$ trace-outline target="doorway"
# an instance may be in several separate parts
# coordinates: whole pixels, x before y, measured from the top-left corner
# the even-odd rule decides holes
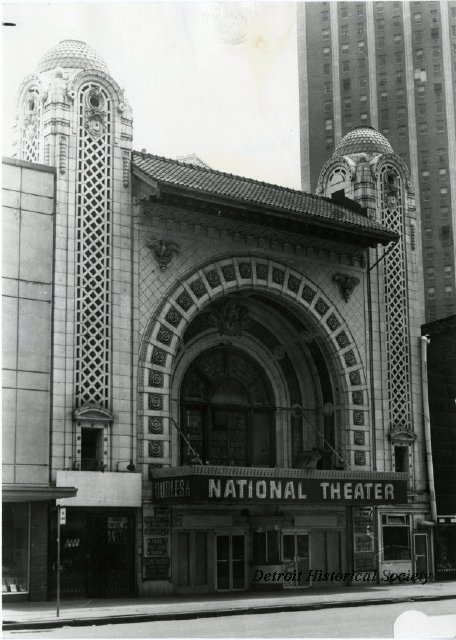
[[[284,580],[284,588],[300,588],[309,586],[310,548],[310,537],[308,533],[300,532],[284,532],[282,534],[282,557],[284,565],[284,573],[293,575],[290,580]]]
[[[429,545],[428,534],[424,532],[413,533],[414,567],[415,572],[429,576]]]
[[[216,587],[217,591],[224,591],[245,590],[246,586],[245,538],[244,534],[216,534]]]

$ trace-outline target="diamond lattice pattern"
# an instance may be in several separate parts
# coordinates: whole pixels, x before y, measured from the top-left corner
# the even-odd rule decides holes
[[[387,166],[381,171],[380,182],[382,221],[388,228],[397,232],[400,236],[399,241],[384,259],[384,267],[386,322],[388,400],[389,406],[389,418],[390,428],[401,426],[411,430],[410,351],[408,312],[407,279],[407,269],[405,255],[405,242],[403,188],[402,181],[396,170]],[[393,173],[397,181],[394,193],[388,190],[387,176]]]
[[[76,406],[81,406],[89,402],[108,407],[110,372],[109,368],[110,352],[110,260],[111,168],[110,103],[106,94],[103,93],[107,110],[106,117],[106,127],[103,134],[94,138],[84,126],[85,122],[86,94],[94,85],[87,85],[80,91],[79,102],[79,123],[76,230],[77,235],[76,258]]]
[[[22,160],[29,162],[39,162],[40,158],[41,122],[41,102],[38,90],[35,89],[28,92],[24,101],[23,110],[21,138],[21,148],[20,152]]]

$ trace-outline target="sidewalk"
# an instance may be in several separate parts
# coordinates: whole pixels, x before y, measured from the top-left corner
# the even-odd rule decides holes
[[[379,604],[456,598],[456,581],[438,583],[401,585],[330,588],[315,588],[298,591],[287,591],[279,593],[261,592],[210,594],[198,596],[176,596],[111,600],[63,600],[61,604],[60,617],[56,617],[56,602],[3,602],[3,630],[51,628],[66,626],[77,626],[196,618],[231,615],[295,611],[340,607],[350,607]]]

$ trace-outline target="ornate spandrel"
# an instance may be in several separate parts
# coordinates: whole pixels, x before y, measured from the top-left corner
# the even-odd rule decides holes
[[[333,275],[333,281],[337,283],[341,294],[346,303],[351,296],[355,288],[355,286],[359,284],[360,280],[356,277],[341,273],[336,273],[338,274]]]
[[[179,246],[177,243],[162,239],[150,239],[146,244],[150,249],[157,263],[162,271],[165,271],[179,251]]]

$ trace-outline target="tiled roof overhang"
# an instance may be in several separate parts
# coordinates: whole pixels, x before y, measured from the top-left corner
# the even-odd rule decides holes
[[[134,175],[152,187],[156,197],[164,203],[175,204],[179,203],[183,206],[241,222],[253,223],[293,232],[367,247],[390,243],[398,238],[397,234],[364,214],[355,201],[352,208],[326,198],[291,189],[184,163],[178,161],[142,153],[134,152],[132,160]]]

